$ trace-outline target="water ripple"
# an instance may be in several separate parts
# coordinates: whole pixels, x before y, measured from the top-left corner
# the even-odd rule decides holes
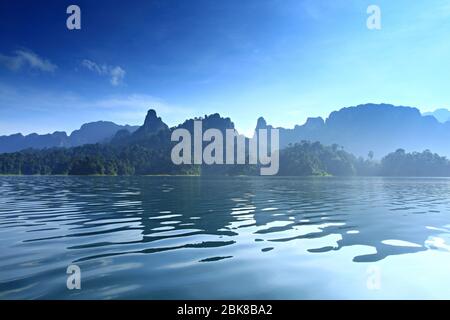
[[[290,287],[303,281],[292,276],[300,268],[313,281],[320,284],[324,277],[308,266],[318,260],[333,264],[345,262],[345,268],[331,271],[340,277],[346,269],[359,273],[361,263],[390,263],[401,256],[431,254],[427,259],[432,264],[433,259],[447,259],[450,248],[450,179],[395,179],[373,178],[350,179],[328,178],[267,178],[131,177],[0,177],[0,298],[65,298],[170,297],[187,298],[196,296],[180,287],[204,283],[204,296],[224,297],[211,291],[205,285],[248,284],[248,295],[242,290],[242,297],[258,297],[257,285],[261,282],[284,297],[297,297],[293,288],[287,295],[281,295]],[[72,263],[79,263],[85,277],[87,290],[78,294],[65,291],[65,269]],[[267,275],[275,273],[269,267],[283,274],[291,274],[290,281],[279,283],[267,280]],[[49,285],[44,289],[39,285],[43,280]]]

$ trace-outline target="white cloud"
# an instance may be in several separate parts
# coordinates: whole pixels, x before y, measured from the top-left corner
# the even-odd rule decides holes
[[[113,66],[104,64],[100,65],[90,60],[86,59],[82,61],[81,65],[86,68],[100,75],[104,76],[108,76],[110,79],[110,83],[114,86],[116,86],[120,84],[125,76],[126,73],[124,69],[119,66]]]
[[[54,72],[57,68],[57,66],[48,60],[43,58],[39,56],[33,52],[28,50],[16,50],[13,55],[9,56],[0,53],[0,64],[14,71],[20,70],[22,68],[27,66],[30,68],[39,70],[45,72]]]

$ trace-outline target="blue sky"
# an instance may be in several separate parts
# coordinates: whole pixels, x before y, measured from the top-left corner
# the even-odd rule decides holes
[[[154,107],[168,125],[175,125],[187,118],[216,112],[231,117],[240,131],[247,133],[255,127],[257,117],[264,116],[272,125],[288,127],[303,123],[308,116],[326,116],[332,111],[343,107],[370,102],[413,106],[425,111],[450,107],[450,91],[447,84],[450,71],[450,4],[444,0],[419,1],[343,0],[239,0],[215,1],[211,0],[117,1],[18,1],[0,2],[0,134],[64,131],[70,132],[86,122],[98,120],[110,120],[120,124],[141,124],[148,108]],[[66,28],[66,9],[72,3],[81,7],[81,30],[71,31]],[[367,30],[367,7],[374,3],[381,8],[382,30]]]

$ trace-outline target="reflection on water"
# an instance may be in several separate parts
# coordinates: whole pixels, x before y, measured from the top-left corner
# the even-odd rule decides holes
[[[250,177],[228,178],[173,177],[0,177],[0,298],[93,298],[97,299],[118,298],[162,299],[173,298],[450,298],[450,280],[447,275],[450,264],[450,179],[326,178],[298,178]],[[66,288],[66,267],[71,264],[78,264],[82,271],[82,290],[70,291]],[[379,288],[372,290],[367,287],[368,272],[375,266],[381,271]]]

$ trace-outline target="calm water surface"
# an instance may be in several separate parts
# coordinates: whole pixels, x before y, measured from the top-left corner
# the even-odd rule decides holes
[[[0,299],[110,299],[117,298],[160,299],[179,298],[183,299],[244,298],[258,299],[411,298],[450,298],[450,179],[380,178],[248,178],[152,177],[0,177]],[[66,268],[74,263],[81,268],[81,290],[68,291]]]

